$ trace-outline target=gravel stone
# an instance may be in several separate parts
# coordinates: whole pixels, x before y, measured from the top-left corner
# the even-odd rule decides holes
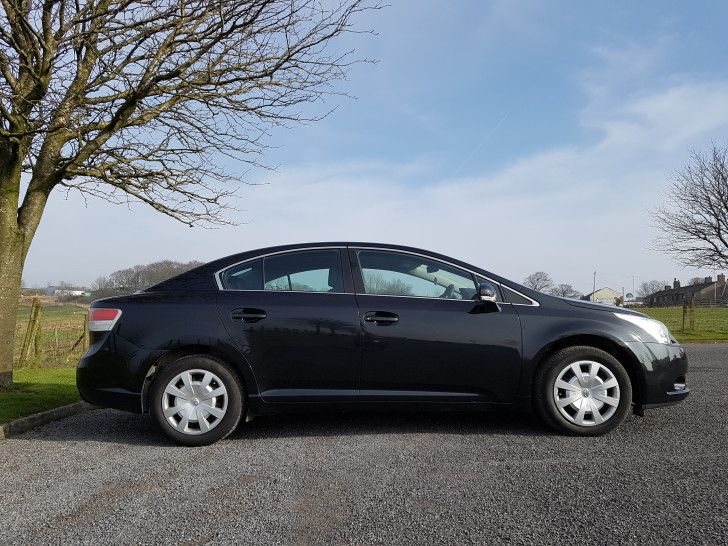
[[[647,412],[646,417],[630,416],[617,430],[602,438],[577,438],[557,435],[530,415],[503,414],[423,413],[313,414],[256,418],[224,441],[201,449],[171,446],[147,417],[103,409],[71,417],[0,442],[0,544],[226,544],[231,543],[310,544],[594,543],[605,544],[728,544],[728,388],[728,344],[688,345],[690,398],[677,406]]]

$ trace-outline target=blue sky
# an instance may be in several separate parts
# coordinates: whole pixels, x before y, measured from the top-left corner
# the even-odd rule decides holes
[[[354,100],[333,95],[310,112],[335,111],[317,124],[274,130],[268,143],[275,147],[263,159],[277,170],[249,172],[249,180],[260,185],[242,187],[236,202],[238,226],[215,229],[188,229],[142,206],[118,207],[55,192],[28,258],[25,279],[29,285],[65,280],[83,284],[121,267],[167,258],[207,260],[246,249],[287,242],[347,239],[397,242],[429,248],[461,258],[519,281],[535,270],[547,270],[557,282],[569,282],[582,291],[590,291],[594,269],[600,286],[631,289],[632,280],[686,278],[713,272],[685,270],[649,248],[655,234],[647,210],[660,201],[668,176],[688,160],[689,150],[728,142],[728,42],[723,37],[728,5],[715,2],[553,2],[531,0],[484,2],[401,1],[360,18],[358,27],[374,29],[378,35],[351,35],[335,45],[337,49],[357,48],[357,55],[378,59],[379,63],[357,65],[335,89],[357,96]]]

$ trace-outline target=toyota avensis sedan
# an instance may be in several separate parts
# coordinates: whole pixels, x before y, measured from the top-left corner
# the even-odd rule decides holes
[[[78,364],[77,381],[82,397],[93,404],[150,414],[168,436],[182,445],[204,445],[225,438],[244,417],[316,408],[357,409],[394,408],[452,409],[533,408],[553,429],[587,437],[606,433],[621,423],[633,406],[638,415],[646,409],[673,404],[688,396],[686,354],[662,323],[627,309],[545,295],[458,260],[428,251],[400,246],[365,243],[320,243],[283,246],[247,252],[214,261],[133,295],[95,301],[89,311],[90,348]]]

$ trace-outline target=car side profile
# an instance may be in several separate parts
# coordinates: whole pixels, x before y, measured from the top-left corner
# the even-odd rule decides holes
[[[687,355],[662,323],[631,310],[541,294],[475,266],[433,252],[397,245],[343,242],[289,245],[250,251],[216,260],[138,293],[93,302],[89,310],[90,347],[77,366],[77,384],[82,397],[91,404],[150,414],[171,440],[184,445],[206,445],[228,436],[242,419],[267,414],[326,408],[361,410],[396,408],[458,409],[533,408],[554,430],[588,437],[606,433],[620,424],[632,409],[640,415],[646,409],[673,404],[686,398]]]

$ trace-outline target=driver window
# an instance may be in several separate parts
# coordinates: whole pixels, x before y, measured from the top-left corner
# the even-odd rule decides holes
[[[358,252],[358,256],[364,283],[364,293],[370,294],[470,300],[474,297],[476,289],[473,277],[468,272],[437,261],[409,254],[385,251],[373,251],[363,250]]]

